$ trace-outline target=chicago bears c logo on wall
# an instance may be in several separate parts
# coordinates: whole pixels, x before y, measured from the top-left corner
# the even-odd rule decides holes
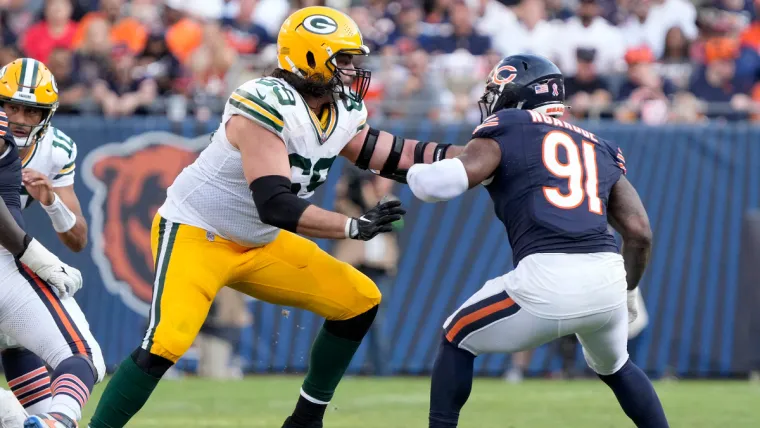
[[[338,27],[337,23],[331,18],[327,16],[323,15],[312,15],[303,20],[303,25],[306,30],[316,34],[325,35],[333,33],[337,31]]]
[[[106,288],[112,293],[118,295],[127,306],[140,314],[147,315],[151,301],[154,264],[152,258],[150,239],[150,231],[153,217],[166,198],[166,190],[183,168],[192,163],[200,151],[210,142],[208,136],[188,139],[166,132],[151,132],[133,137],[124,142],[105,145],[89,153],[83,162],[83,181],[94,192],[89,207],[91,217],[90,232],[92,256]]]

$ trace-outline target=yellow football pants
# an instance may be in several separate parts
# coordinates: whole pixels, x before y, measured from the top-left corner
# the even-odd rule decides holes
[[[314,242],[283,230],[273,242],[259,248],[246,248],[195,227],[171,222],[156,215],[151,232],[151,240],[155,266],[154,286],[148,328],[142,344],[142,349],[175,362],[189,349],[206,318],[213,300],[220,289],[227,286],[253,297],[270,303],[306,309],[330,320],[345,320],[366,312],[381,301],[381,295],[375,284],[367,277],[351,266],[334,258],[322,250]]]

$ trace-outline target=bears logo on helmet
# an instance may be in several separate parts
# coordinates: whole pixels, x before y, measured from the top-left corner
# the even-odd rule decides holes
[[[153,217],[166,197],[166,190],[183,168],[192,163],[200,152],[208,143],[208,136],[190,140],[167,132],[152,132],[133,137],[124,142],[107,144],[93,151],[84,159],[83,176],[84,182],[94,193],[90,203],[92,256],[107,289],[112,293],[120,296],[126,305],[138,313],[147,315],[152,297],[153,267],[150,239],[150,231]]]

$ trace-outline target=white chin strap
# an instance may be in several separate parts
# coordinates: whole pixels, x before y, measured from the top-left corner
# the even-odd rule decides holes
[[[41,124],[34,126],[31,131],[29,135],[25,137],[19,137],[14,135],[14,139],[17,147],[21,148],[31,146],[35,141],[36,137],[43,128],[42,122]]]
[[[566,108],[565,104],[559,103],[553,103],[545,105],[533,109],[531,110],[551,117],[560,117],[564,115]]]

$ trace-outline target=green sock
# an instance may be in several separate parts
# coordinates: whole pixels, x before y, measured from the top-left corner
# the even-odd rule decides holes
[[[88,428],[120,428],[125,426],[129,421],[144,405],[161,379],[146,373],[136,365],[131,356],[128,356],[122,363],[106,387],[98,404],[94,415]]]
[[[331,400],[336,388],[344,374],[361,342],[352,341],[334,335],[322,328],[318,334],[312,346],[308,371],[302,387],[304,392],[314,399],[327,402]]]

